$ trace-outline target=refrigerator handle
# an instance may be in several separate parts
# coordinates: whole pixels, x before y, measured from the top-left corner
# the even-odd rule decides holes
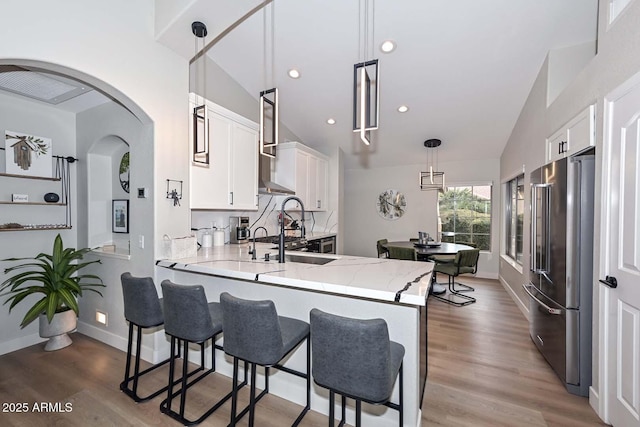
[[[534,272],[537,271],[537,254],[536,250],[537,229],[536,223],[537,225],[537,188],[535,184],[531,184],[531,227],[530,250],[530,270]]]
[[[550,184],[532,184],[531,199],[531,222],[530,261],[530,270],[535,273],[540,274],[544,274],[547,278],[550,249],[550,225],[549,223],[551,214],[550,209]],[[537,196],[539,188],[544,191],[544,205],[545,211],[542,218],[544,230],[544,239],[540,248],[545,254],[540,253],[540,258],[541,264],[544,260],[544,265],[539,265],[538,264],[538,255],[537,246],[538,230],[537,223],[539,212],[538,200]]]
[[[559,309],[553,308],[549,306],[533,295],[533,293],[528,289],[533,286],[530,284],[523,284],[522,286],[525,292],[535,301],[541,306],[550,314],[557,315],[561,315],[563,310]]]

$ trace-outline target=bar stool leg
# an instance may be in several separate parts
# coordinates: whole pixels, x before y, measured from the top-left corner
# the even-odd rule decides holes
[[[338,426],[338,427],[342,427],[345,425],[346,419],[346,397],[343,395],[341,395],[341,421]]]
[[[249,423],[249,427],[254,427],[255,412],[255,408],[256,402],[255,403],[256,381],[256,364],[251,362],[251,377],[250,398]]]
[[[334,427],[335,409],[334,411],[335,398],[335,394],[333,390],[329,390],[329,427]]]
[[[237,400],[237,392],[238,370],[238,359],[234,356],[233,365],[233,372],[232,399],[231,418],[230,423],[230,427],[234,427],[236,424]],[[245,363],[245,382],[246,380],[246,361]]]
[[[356,427],[361,427],[361,400],[357,399],[359,400],[356,400]]]
[[[403,400],[404,400],[403,395],[403,364],[400,365],[399,376],[400,376],[399,381],[399,425],[403,427],[403,411],[404,407]]]
[[[188,368],[188,342],[184,340],[184,352],[183,363],[181,391],[180,404],[180,416],[184,418],[184,413],[185,409],[187,388]]]
[[[125,374],[123,384],[127,384],[129,377],[130,371],[130,367],[131,363],[130,362],[132,353],[133,329],[133,324],[129,323],[128,345],[127,348],[127,357],[125,370]]]
[[[171,408],[174,381],[175,367],[175,360],[176,356],[175,351],[176,337],[171,337],[171,351],[169,367],[169,382],[167,390],[168,390],[167,401],[167,408],[170,412]]]
[[[142,336],[141,331],[141,327],[137,326],[136,349],[136,355],[134,368],[134,372],[133,391],[134,395],[137,395],[137,388],[139,375],[140,359],[141,338]]]

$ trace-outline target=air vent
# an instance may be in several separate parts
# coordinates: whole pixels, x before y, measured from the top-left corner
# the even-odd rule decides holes
[[[38,72],[15,66],[0,66],[0,89],[20,95],[55,105],[92,90],[91,88],[83,85],[79,82],[55,75],[41,72]]]

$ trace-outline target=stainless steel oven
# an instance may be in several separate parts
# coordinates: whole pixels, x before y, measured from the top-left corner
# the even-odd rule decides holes
[[[336,253],[336,236],[331,236],[318,239],[310,240],[307,247],[309,252],[321,253],[332,254]]]

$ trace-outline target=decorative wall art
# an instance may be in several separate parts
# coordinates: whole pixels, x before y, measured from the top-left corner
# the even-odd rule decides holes
[[[119,178],[122,189],[129,194],[130,168],[130,153],[126,152],[122,157],[120,162],[119,169]]]
[[[13,131],[5,130],[5,151],[6,173],[9,174],[34,176],[52,178],[53,167],[52,156],[52,140],[49,138],[36,136]]]
[[[180,206],[180,199],[182,199],[182,187],[183,181],[179,180],[173,180],[167,179],[167,188],[166,199],[173,199],[174,206]]]
[[[400,192],[394,189],[388,189],[378,195],[378,198],[376,202],[377,210],[380,216],[388,220],[398,220],[405,212],[407,203],[404,195]]]
[[[118,200],[112,200],[112,229],[113,233],[129,233],[129,217],[128,213],[129,207],[129,200],[123,199]]]

